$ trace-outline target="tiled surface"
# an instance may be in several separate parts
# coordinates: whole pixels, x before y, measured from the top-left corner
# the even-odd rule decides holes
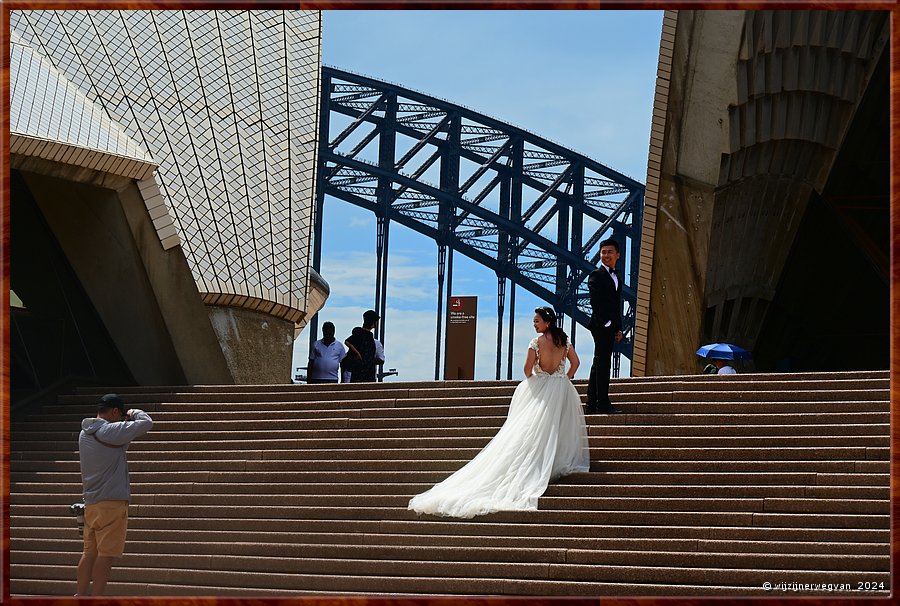
[[[43,56],[129,136],[144,147],[159,165],[157,179],[164,202],[171,210],[182,244],[201,292],[264,299],[294,312],[305,309],[316,150],[320,47],[320,13],[316,11],[255,11],[13,11],[10,18],[12,33]]]
[[[82,166],[114,172],[118,168],[117,174],[137,178],[149,177],[156,164],[145,148],[134,140],[99,107],[82,93],[32,47],[13,41],[10,46],[10,131],[22,152],[57,161],[64,153],[77,154],[72,148],[84,148]]]

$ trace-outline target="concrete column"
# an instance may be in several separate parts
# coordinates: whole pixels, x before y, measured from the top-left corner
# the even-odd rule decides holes
[[[293,323],[266,313],[242,308],[211,305],[206,305],[209,317],[230,370],[236,384],[283,384],[291,382],[291,371],[294,329]]]

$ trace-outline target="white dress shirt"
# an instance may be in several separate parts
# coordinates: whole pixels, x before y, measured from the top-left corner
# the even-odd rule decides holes
[[[619,284],[618,279],[616,274],[611,271],[605,264],[603,267],[608,273],[614,282],[617,291]],[[611,320],[604,325],[604,327],[611,327]]]

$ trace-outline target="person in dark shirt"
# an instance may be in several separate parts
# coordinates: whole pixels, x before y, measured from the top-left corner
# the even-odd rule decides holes
[[[619,245],[615,240],[607,239],[600,243],[601,266],[589,274],[588,283],[592,312],[588,326],[595,344],[593,361],[590,373],[587,392],[586,414],[613,414],[622,412],[612,405],[608,395],[610,379],[611,359],[615,342],[623,340],[621,309],[622,280],[618,276],[615,269],[620,256]]]
[[[346,368],[351,372],[350,382],[376,382],[376,347],[373,332],[380,318],[374,310],[367,310],[363,315],[363,325],[353,329],[352,333],[345,341],[348,351]]]

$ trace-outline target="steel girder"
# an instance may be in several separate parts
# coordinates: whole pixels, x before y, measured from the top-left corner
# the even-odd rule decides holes
[[[631,275],[623,289],[624,338],[616,349],[631,359],[644,185],[600,163],[533,134],[461,106],[392,84],[330,67],[322,67],[317,185],[317,236],[321,235],[321,208],[326,194],[372,211],[379,219],[379,273],[387,271],[382,243],[393,220],[434,240],[442,251],[446,246],[495,271],[500,280],[507,279],[553,306],[558,313],[586,326],[591,312],[585,278],[599,263],[599,242],[606,237],[615,237],[623,248],[619,269]],[[313,267],[319,269],[321,248],[314,244]]]

